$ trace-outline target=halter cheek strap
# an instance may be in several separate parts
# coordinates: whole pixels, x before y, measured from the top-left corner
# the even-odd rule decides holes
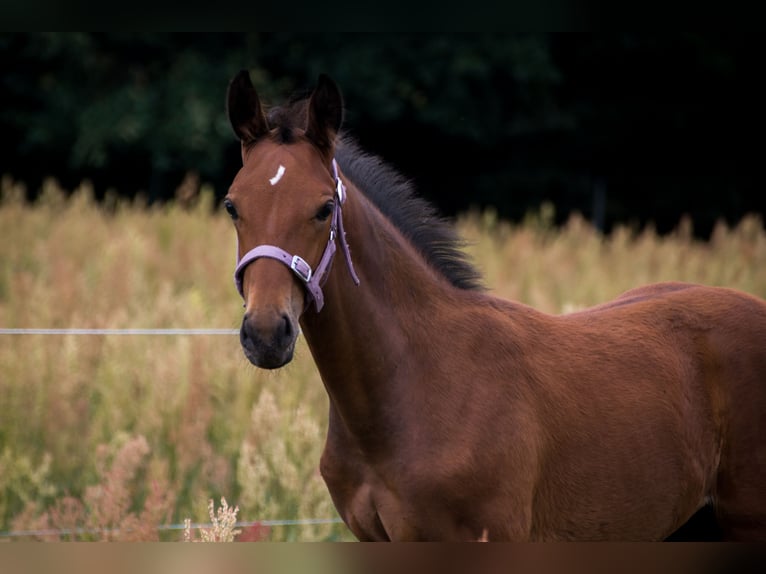
[[[329,239],[319,263],[315,270],[300,256],[291,254],[276,246],[266,244],[257,246],[249,251],[239,260],[234,273],[234,283],[240,295],[244,300],[243,283],[243,278],[246,267],[256,259],[264,257],[274,259],[281,262],[292,270],[301,281],[307,291],[307,308],[313,300],[318,313],[324,305],[323,293],[321,288],[327,278],[336,250],[335,238],[339,239],[349,272],[356,286],[360,282],[353,266],[343,226],[342,213],[342,206],[345,202],[346,196],[346,188],[339,176],[336,162],[333,158],[332,167],[335,184],[335,207],[332,214]]]

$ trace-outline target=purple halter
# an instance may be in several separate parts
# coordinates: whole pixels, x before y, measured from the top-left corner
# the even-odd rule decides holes
[[[304,259],[297,255],[293,255],[276,246],[266,244],[257,246],[246,253],[238,263],[234,273],[235,286],[244,300],[243,284],[243,278],[246,267],[255,260],[262,257],[271,258],[281,262],[291,269],[301,280],[307,291],[307,308],[313,300],[317,313],[323,308],[324,301],[321,287],[325,282],[336,251],[335,238],[339,238],[342,250],[352,279],[357,286],[360,282],[354,269],[344,231],[341,208],[346,199],[346,188],[339,176],[336,162],[333,158],[332,165],[333,177],[335,181],[335,206],[333,210],[328,243],[317,267],[313,269]]]

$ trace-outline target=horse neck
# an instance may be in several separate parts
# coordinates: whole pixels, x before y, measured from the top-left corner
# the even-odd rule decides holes
[[[309,309],[301,320],[303,332],[329,395],[333,412],[351,434],[382,441],[390,427],[387,413],[412,390],[406,386],[414,383],[407,368],[412,344],[419,343],[419,360],[426,360],[422,353],[429,353],[429,335],[438,306],[454,296],[454,288],[424,262],[416,250],[393,225],[364,195],[352,187],[343,210],[343,217],[354,266],[360,279],[359,287],[353,284],[342,253],[339,249],[324,288],[325,306],[319,314]]]

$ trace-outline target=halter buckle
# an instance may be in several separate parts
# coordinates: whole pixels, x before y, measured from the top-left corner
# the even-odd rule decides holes
[[[300,278],[307,283],[309,282],[312,276],[312,269],[310,265],[303,259],[299,255],[294,255],[291,262],[290,267],[295,273]]]

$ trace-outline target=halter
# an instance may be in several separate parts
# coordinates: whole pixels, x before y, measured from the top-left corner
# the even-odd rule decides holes
[[[274,259],[281,262],[292,270],[301,281],[307,292],[306,308],[313,300],[317,312],[321,311],[324,304],[322,288],[327,278],[336,251],[335,238],[339,238],[341,246],[347,265],[348,270],[355,285],[359,285],[360,281],[354,269],[344,231],[341,208],[346,199],[346,188],[339,176],[336,160],[332,160],[332,170],[335,183],[335,206],[333,210],[328,242],[318,265],[314,270],[301,256],[291,254],[276,246],[264,244],[257,246],[246,253],[238,262],[234,275],[235,286],[244,300],[243,283],[243,278],[246,267],[256,259],[264,257]]]

